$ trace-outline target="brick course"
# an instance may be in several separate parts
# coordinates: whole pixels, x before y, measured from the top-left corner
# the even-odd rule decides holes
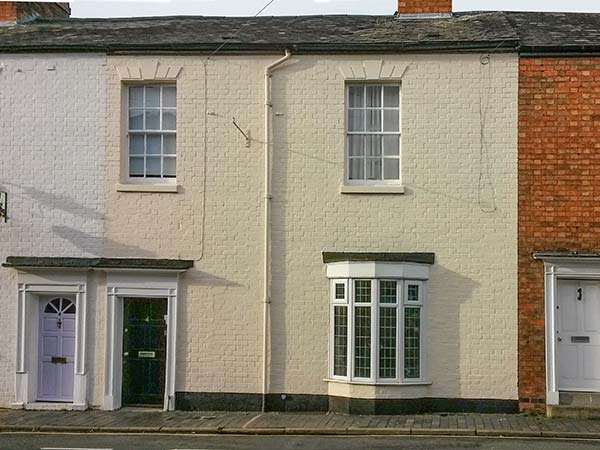
[[[0,2],[0,22],[13,22],[17,20],[16,2]]]
[[[452,13],[452,0],[399,0],[398,5],[398,12],[401,14],[421,14],[444,13]]]
[[[566,250],[576,252],[600,252],[600,208],[598,204],[600,197],[600,119],[600,58],[522,58],[520,62],[519,113],[519,356],[519,397],[523,408],[542,406],[545,401],[545,332],[543,264],[532,259],[532,253],[537,251]]]

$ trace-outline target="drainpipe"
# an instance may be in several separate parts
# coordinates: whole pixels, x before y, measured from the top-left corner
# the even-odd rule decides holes
[[[264,72],[265,86],[264,125],[264,184],[265,188],[264,203],[264,264],[263,269],[264,273],[263,288],[264,286],[263,305],[263,339],[262,360],[263,364],[262,371],[262,411],[264,412],[266,408],[266,399],[269,387],[269,356],[270,330],[271,276],[270,278],[271,255],[271,232],[270,228],[271,204],[272,197],[271,192],[271,128],[272,106],[271,83],[272,73],[285,62],[291,58],[291,52],[286,49],[285,56],[267,66]]]

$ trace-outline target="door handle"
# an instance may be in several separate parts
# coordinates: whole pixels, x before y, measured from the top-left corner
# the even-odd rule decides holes
[[[557,342],[562,342],[562,338],[560,337],[559,336],[557,340],[559,341]]]

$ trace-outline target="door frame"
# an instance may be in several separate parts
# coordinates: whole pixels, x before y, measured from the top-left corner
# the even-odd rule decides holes
[[[40,298],[47,296],[62,296],[74,298],[76,307],[76,334],[74,364],[73,402],[53,403],[53,409],[67,409],[84,410],[88,408],[87,391],[86,343],[87,301],[87,292],[88,276],[87,272],[72,271],[40,270],[35,272],[18,271],[17,337],[16,341],[15,382],[15,400],[12,405],[13,408],[19,408],[36,409],[36,405],[47,402],[38,400],[38,373],[39,367],[38,354],[39,342]]]
[[[551,406],[559,404],[558,375],[557,346],[556,338],[557,334],[557,320],[556,307],[558,303],[558,294],[557,285],[560,280],[600,281],[600,255],[544,253],[535,253],[533,259],[542,260],[544,264],[545,325],[546,331],[545,341],[546,359],[546,404]]]
[[[163,411],[170,411],[175,409],[175,383],[178,288],[179,273],[147,270],[141,271],[108,271],[107,278],[107,287],[108,293],[106,315],[106,335],[104,393],[103,410],[114,410],[122,407],[122,365],[124,298],[155,298],[167,301],[167,348],[165,370],[165,392],[163,406]]]

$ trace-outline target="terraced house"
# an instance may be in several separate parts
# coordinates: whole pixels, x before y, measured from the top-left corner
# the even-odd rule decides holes
[[[517,265],[519,73],[519,49],[524,39],[513,14],[498,12],[452,13],[451,2],[399,1],[397,15],[229,18],[179,17],[117,19],[77,19],[46,16],[69,15],[65,5],[13,8],[11,2],[1,2],[0,53],[0,189],[2,196],[0,295],[3,342],[0,352],[0,407],[114,410],[127,405],[159,406],[165,409],[330,410],[353,412],[464,411],[517,411],[519,406]],[[519,21],[546,20],[543,14],[522,14]],[[559,15],[552,26],[563,31]]]
[[[533,23],[528,15],[512,14],[511,19],[522,35],[520,54],[519,133],[519,393],[522,408],[547,408],[551,415],[571,414],[597,415],[600,386],[600,357],[598,338],[600,320],[598,218],[598,150],[600,146],[600,60],[597,56],[600,49],[600,14],[547,14]]]

